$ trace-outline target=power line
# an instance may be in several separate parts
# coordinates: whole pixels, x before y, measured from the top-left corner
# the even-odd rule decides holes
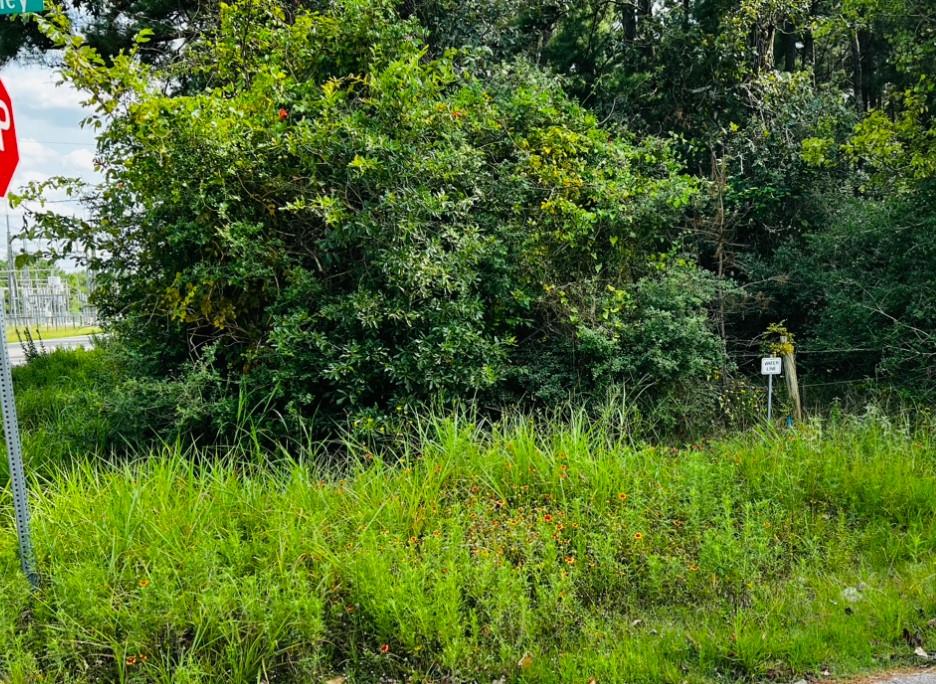
[[[32,200],[33,199],[24,200],[23,204],[41,204],[39,205],[52,204],[77,203],[83,202],[84,200],[80,198],[67,198],[69,199],[45,200],[38,200],[40,199]]]
[[[843,348],[841,349],[826,349],[808,350],[810,349],[801,350],[797,349],[795,354],[812,354],[835,353],[867,352],[880,351],[873,348]]]
[[[92,147],[94,143],[90,142],[55,141],[40,140],[29,138],[24,138],[22,142],[33,142],[45,145],[63,145],[85,147]]]
[[[843,353],[870,352],[881,351],[874,348],[840,348],[836,349],[795,349],[795,355],[806,354],[820,354]],[[736,358],[759,358],[765,355],[761,353],[734,352],[728,352],[729,356]]]
[[[815,387],[846,384],[867,383],[875,383],[880,382],[872,378],[859,378],[861,379],[856,379],[833,381],[814,383],[802,383],[801,387],[805,388],[810,387]]]

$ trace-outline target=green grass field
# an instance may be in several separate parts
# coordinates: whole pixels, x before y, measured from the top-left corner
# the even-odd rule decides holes
[[[70,327],[48,327],[28,328],[30,332],[38,344],[39,339],[48,340],[79,336],[83,336],[101,333],[101,328],[96,326]],[[15,328],[8,328],[6,334],[6,341],[11,343],[20,341]],[[20,337],[23,337],[23,331],[20,329]]]
[[[806,424],[795,431],[759,432],[679,449],[632,444],[611,428],[575,416],[541,425],[519,417],[491,426],[456,417],[429,418],[409,447],[391,456],[348,446],[348,466],[325,470],[315,449],[285,454],[247,446],[217,461],[172,444],[122,464],[87,456],[51,464],[43,459],[55,432],[42,433],[41,424],[63,430],[80,405],[68,402],[68,389],[100,375],[98,354],[55,354],[49,366],[17,373],[25,413],[31,462],[43,475],[33,481],[34,531],[43,585],[33,597],[20,573],[8,487],[0,497],[0,682],[326,682],[523,682],[787,682],[828,672],[832,677],[912,663],[915,644],[936,651],[936,430],[908,427],[877,417]],[[43,413],[28,388],[58,386],[63,409]],[[74,381],[59,379],[71,364]]]

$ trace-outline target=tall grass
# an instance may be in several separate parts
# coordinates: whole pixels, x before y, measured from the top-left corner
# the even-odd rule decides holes
[[[786,680],[825,671],[837,674],[880,668],[912,658],[914,644],[936,650],[936,570],[936,430],[895,425],[879,417],[804,425],[794,432],[757,432],[680,450],[632,444],[605,424],[576,417],[544,425],[519,417],[488,427],[458,416],[426,419],[421,437],[393,458],[351,447],[351,465],[343,472],[319,470],[315,453],[300,452],[272,467],[237,456],[211,461],[172,445],[131,464],[60,466],[34,494],[35,538],[44,585],[32,598],[19,572],[7,492],[0,499],[0,671],[9,681],[314,682],[342,676],[353,682],[688,682]]]
[[[27,468],[35,474],[44,474],[76,459],[84,459],[96,452],[104,453],[111,439],[109,425],[102,407],[111,395],[116,379],[116,371],[108,357],[100,350],[59,350],[36,357],[27,364],[13,369],[14,388]],[[0,456],[0,485],[6,485],[8,475],[5,445]]]

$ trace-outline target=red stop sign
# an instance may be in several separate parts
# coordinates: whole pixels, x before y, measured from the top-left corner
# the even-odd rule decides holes
[[[15,129],[12,101],[4,85],[0,79],[0,197],[5,196],[19,161],[19,155]]]

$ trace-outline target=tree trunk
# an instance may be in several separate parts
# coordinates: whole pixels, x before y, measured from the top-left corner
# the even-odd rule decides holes
[[[803,33],[802,37],[804,46],[802,57],[802,62],[803,68],[813,68],[815,65],[815,43],[811,29],[806,29]]]
[[[876,82],[875,66],[874,43],[873,35],[866,29],[858,31],[858,36],[861,53],[862,89],[862,93],[864,102],[864,108],[866,111],[877,106]]]
[[[861,47],[858,30],[852,33],[851,45],[852,59],[852,76],[855,106],[859,113],[864,113],[864,98],[863,89],[864,79],[862,71],[862,60]]]
[[[797,40],[797,34],[793,22],[788,18],[784,24],[782,40],[783,53],[784,57],[784,70],[787,72],[793,72],[796,68],[796,62],[797,50],[796,46]]]
[[[622,20],[624,31],[625,43],[632,44],[636,41],[637,31],[636,6],[633,4],[628,4],[624,6]]]
[[[640,38],[642,45],[642,52],[647,59],[652,59],[654,51],[654,47],[652,43],[652,34],[650,30],[650,20],[652,17],[652,0],[638,0],[637,17],[638,15],[638,28],[640,32]]]
[[[750,40],[756,55],[755,71],[761,73],[772,69],[774,64],[774,52],[775,26],[771,23],[767,24],[756,24],[751,31]]]

